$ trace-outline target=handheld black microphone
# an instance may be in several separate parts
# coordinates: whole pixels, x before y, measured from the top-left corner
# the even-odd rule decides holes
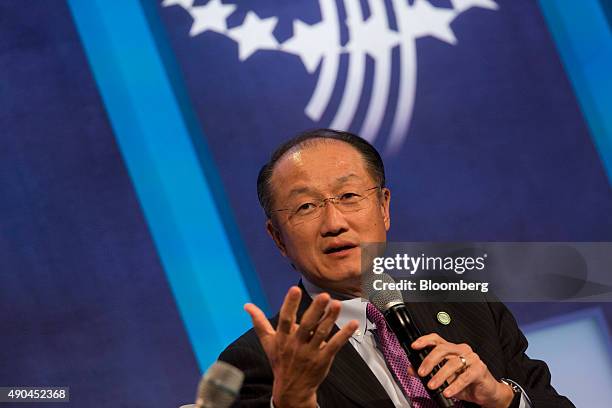
[[[401,292],[397,290],[374,291],[370,285],[369,300],[384,316],[388,326],[393,331],[402,347],[406,353],[411,364],[415,371],[419,368],[422,362],[429,353],[431,349],[414,350],[409,346],[422,335],[412,319],[403,299]],[[454,407],[455,403],[452,399],[445,397],[442,393],[449,384],[446,381],[440,386],[434,390],[428,389],[427,384],[442,366],[439,363],[429,374],[420,378],[429,394],[439,407],[444,408],[449,408]],[[386,274],[381,274],[376,277],[386,283],[395,283],[392,277]]]

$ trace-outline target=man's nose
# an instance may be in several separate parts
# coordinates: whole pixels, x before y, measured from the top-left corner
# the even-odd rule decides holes
[[[322,209],[321,220],[321,236],[337,235],[348,230],[348,224],[344,213],[340,211],[334,202],[330,200],[326,202]]]

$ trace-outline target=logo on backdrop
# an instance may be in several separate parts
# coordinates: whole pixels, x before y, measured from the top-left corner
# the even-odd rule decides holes
[[[473,7],[495,10],[499,7],[493,0],[450,0],[452,8],[435,7],[426,0],[394,0],[387,2],[379,0],[368,0],[369,14],[365,19],[360,0],[339,0],[344,6],[346,17],[344,23],[348,31],[349,40],[343,45],[340,38],[341,23],[336,0],[318,0],[322,18],[320,22],[310,25],[298,19],[293,21],[293,36],[280,44],[272,33],[278,22],[278,17],[261,18],[253,11],[248,12],[242,24],[228,29],[226,20],[238,7],[234,4],[225,4],[218,0],[209,0],[205,5],[194,5],[194,0],[164,0],[162,6],[181,6],[190,14],[193,20],[189,35],[193,37],[208,31],[213,31],[224,35],[237,43],[240,61],[245,61],[259,50],[271,50],[298,55],[309,75],[319,72],[317,83],[304,112],[313,121],[318,122],[329,107],[329,103],[337,80],[341,54],[349,55],[348,71],[341,100],[330,123],[323,125],[338,129],[348,129],[352,124],[361,99],[365,78],[366,55],[374,60],[373,86],[363,122],[359,134],[371,142],[376,139],[388,107],[391,85],[399,91],[393,112],[391,129],[386,147],[390,153],[398,150],[407,134],[413,109],[416,89],[416,54],[415,39],[430,36],[453,45],[458,42],[450,25],[458,15]],[[399,76],[397,84],[391,84],[392,50],[399,46]],[[390,13],[395,17],[395,29],[389,26]],[[387,11],[387,3],[393,9]]]

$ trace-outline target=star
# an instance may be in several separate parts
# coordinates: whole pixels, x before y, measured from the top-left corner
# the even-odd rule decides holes
[[[250,57],[253,53],[263,49],[278,50],[278,43],[272,32],[277,24],[278,18],[272,17],[261,19],[252,11],[249,11],[242,25],[229,30],[228,36],[238,43],[239,49],[239,60],[243,61]]]
[[[162,4],[162,6],[166,7],[174,5],[179,5],[185,9],[189,10],[192,6],[194,0],[164,0]]]
[[[301,58],[303,64],[309,73],[313,73],[317,68],[322,57],[328,53],[339,52],[341,48],[337,40],[333,39],[338,37],[335,27],[322,21],[313,25],[309,25],[300,20],[294,20],[293,25],[293,29],[294,35],[280,46],[280,50],[297,55]]]
[[[192,7],[189,11],[193,19],[193,23],[190,30],[190,36],[195,36],[205,31],[209,30],[221,33],[225,33],[227,30],[226,18],[233,13],[237,6],[232,4],[222,4],[220,0],[211,0],[205,5]],[[185,1],[183,0],[171,0],[174,1]]]
[[[470,8],[474,7],[478,7],[492,10],[496,10],[499,8],[498,4],[491,0],[451,0],[454,9],[458,14]]]
[[[346,46],[347,51],[352,52],[366,52],[376,60],[380,57],[387,55],[391,48],[398,44],[400,40],[399,33],[390,30],[387,24],[386,14],[372,13],[366,21],[352,20],[348,20],[347,23],[350,30],[350,40]]]
[[[432,36],[442,41],[455,45],[457,40],[450,26],[451,21],[456,17],[456,10],[433,7],[429,2],[422,0],[416,0],[412,7],[407,5],[398,11],[398,18],[402,20],[404,26],[409,28],[414,38],[428,36]]]

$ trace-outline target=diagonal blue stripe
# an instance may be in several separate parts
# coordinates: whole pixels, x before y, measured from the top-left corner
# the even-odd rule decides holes
[[[226,234],[231,244],[235,257],[252,300],[261,308],[266,311],[268,310],[267,301],[239,230],[227,201],[227,196],[225,190],[211,154],[206,143],[206,139],[201,129],[199,120],[189,97],[178,62],[171,48],[170,42],[158,12],[158,6],[156,2],[141,0],[142,7],[147,19],[153,37],[156,43],[158,52],[164,65],[165,69],[181,111],[201,167],[208,182],[225,228]]]
[[[540,0],[540,6],[555,41],[565,68],[575,91],[584,115],[588,123],[595,144],[607,173],[608,179],[612,185],[612,33],[600,2],[595,0],[575,1]]]
[[[229,342],[251,325],[242,305],[251,299],[215,201],[211,185],[201,168],[202,160],[207,160],[194,147],[188,124],[167,73],[141,4],[136,0],[68,0],[71,10],[118,143],[138,196],[200,367],[205,369]],[[214,166],[209,166],[207,174],[210,178]]]

